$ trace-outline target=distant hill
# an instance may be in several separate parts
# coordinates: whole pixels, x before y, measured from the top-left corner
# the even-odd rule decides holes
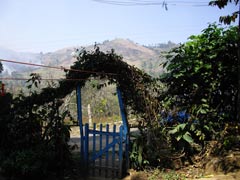
[[[101,43],[96,44],[100,47],[100,51],[109,51],[112,49],[114,49],[116,53],[122,56],[124,61],[125,61],[131,65],[134,65],[139,68],[144,70],[152,75],[158,76],[162,72],[162,68],[158,65],[164,60],[160,57],[162,51],[168,51],[172,48],[177,46],[177,44],[171,42],[148,46],[144,46],[127,39],[115,39],[110,41],[107,40]],[[42,55],[42,63],[48,65],[54,65],[68,67],[73,63],[76,59],[71,56],[71,53],[76,49],[80,49],[83,47],[71,47],[69,48],[65,48],[51,53],[47,53]],[[91,45],[83,48],[87,50],[93,50],[95,45]]]
[[[19,52],[18,52],[8,49],[1,47],[0,48],[0,59],[15,60],[17,61],[28,62],[40,63],[40,58],[39,54],[35,53]],[[20,72],[32,70],[37,68],[36,67],[32,67],[20,65],[12,63],[7,63],[3,62],[2,64],[4,65],[4,73],[9,74],[9,75],[13,72],[15,71]]]
[[[111,41],[107,40],[101,43],[97,44],[99,46],[101,51],[109,51],[112,49],[114,49],[116,53],[122,56],[124,61],[139,68],[144,70],[152,75],[157,76],[162,72],[162,68],[158,65],[164,60],[160,57],[161,52],[170,50],[172,48],[177,46],[176,44],[171,42],[148,46],[144,46],[127,39],[115,39]],[[35,63],[53,66],[59,66],[68,67],[73,64],[76,59],[71,56],[72,52],[76,49],[80,49],[83,47],[71,47],[58,50],[58,51],[46,53],[21,53],[6,49],[0,47],[0,58]],[[28,72],[33,71],[33,67],[28,66],[24,66],[10,63],[3,63],[5,72],[6,72],[10,75],[15,75],[19,76],[19,72],[23,76],[31,73]],[[49,71],[49,69],[43,68],[35,68],[34,71],[40,73],[44,77],[51,77],[57,78],[65,74],[61,72],[56,72],[53,70]],[[87,50],[93,50],[95,45],[91,45],[83,48]]]

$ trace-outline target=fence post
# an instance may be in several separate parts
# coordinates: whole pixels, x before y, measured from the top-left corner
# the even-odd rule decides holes
[[[128,134],[128,124],[127,120],[124,106],[121,93],[120,89],[117,87],[117,92],[119,104],[121,115],[122,120],[124,128],[124,133],[127,134]]]
[[[92,146],[93,144],[92,150],[92,154],[95,155],[96,153],[96,123],[94,123],[93,126],[93,142]],[[93,163],[92,172],[93,170],[93,177],[95,174],[95,160],[91,163]]]
[[[107,178],[109,170],[109,161],[108,163],[109,159],[109,150],[107,150],[106,154],[105,167],[106,167],[105,174],[106,179]],[[109,124],[107,124],[106,127],[106,147],[108,147],[109,143]]]
[[[123,155],[123,145],[122,147],[123,143],[123,129],[124,131],[123,126],[120,126],[120,129],[119,134],[120,132],[119,137],[119,156],[118,154],[119,158],[119,165],[118,166],[119,172],[118,176],[119,174],[119,178],[122,178],[122,169]]]
[[[100,126],[100,138],[99,136],[100,140],[100,146],[99,144],[100,148],[99,146],[99,151],[102,151],[102,133],[103,127],[101,123]],[[102,158],[104,157],[100,156],[99,162],[99,166],[101,167],[102,165]],[[103,174],[102,173],[102,172],[101,168],[99,168],[99,175]]]
[[[85,125],[85,137],[84,152],[84,162],[87,168],[87,172],[89,169],[89,125],[87,122]]]
[[[117,86],[117,90],[119,105],[121,114],[123,125],[123,137],[122,141],[125,141],[125,158],[126,162],[125,166],[127,171],[129,167],[129,129],[127,120],[124,106],[121,93],[120,89]]]
[[[116,173],[115,168],[115,146],[116,146],[115,144],[112,148],[112,168],[113,168],[112,172],[112,176],[115,177],[116,175],[115,171]],[[117,140],[116,139],[116,124],[114,124],[113,129],[113,141]]]
[[[80,131],[80,150],[81,160],[83,160],[84,156],[84,137],[83,130],[82,115],[82,111],[81,96],[81,89],[80,85],[78,85],[76,90],[77,106],[77,114]]]

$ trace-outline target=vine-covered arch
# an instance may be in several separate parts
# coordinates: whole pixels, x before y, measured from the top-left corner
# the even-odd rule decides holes
[[[156,87],[157,84],[155,79],[143,71],[135,67],[128,64],[122,60],[123,58],[115,53],[114,50],[109,51],[105,52],[100,51],[99,47],[96,47],[94,51],[78,50],[76,52],[76,56],[77,60],[71,67],[71,69],[77,69],[83,72],[75,71],[66,71],[66,79],[85,79],[79,82],[74,82],[64,81],[60,83],[60,87],[64,89],[75,88],[77,84],[82,87],[90,77],[97,77],[101,79],[107,79],[109,84],[116,84],[121,91],[123,99],[125,105],[130,106],[132,110],[139,114],[146,116],[147,112],[152,112],[153,114],[149,115],[148,120],[156,117],[156,113],[158,102],[157,98],[153,97],[153,92],[158,90]]]
[[[40,94],[36,94],[31,97],[37,104],[43,104],[52,100],[56,98],[63,98],[74,90],[78,87],[83,87],[88,80],[92,78],[97,77],[101,79],[108,80],[107,84],[116,84],[121,91],[124,103],[126,106],[130,106],[133,111],[142,116],[145,120],[149,121],[157,116],[158,106],[158,100],[153,94],[158,90],[156,80],[152,77],[143,71],[135,67],[130,65],[123,61],[121,56],[117,55],[113,50],[105,52],[100,51],[99,47],[97,47],[92,51],[87,51],[84,49],[76,51],[76,60],[70,68],[65,70],[66,74],[66,79],[61,80],[57,88],[44,88]]]

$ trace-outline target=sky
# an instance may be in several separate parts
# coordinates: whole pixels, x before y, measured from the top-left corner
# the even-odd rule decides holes
[[[116,38],[120,38],[129,39],[139,44],[146,45],[151,45],[171,41],[177,43],[186,43],[188,36],[200,34],[203,29],[207,28],[209,23],[218,22],[219,16],[226,15],[238,10],[238,6],[231,4],[221,10],[216,7],[208,6],[209,0],[149,0],[54,0],[0,0],[0,46],[17,51],[26,52],[51,52],[63,48],[68,47],[92,45],[96,42],[100,43],[106,40],[112,40]],[[167,10],[162,6],[163,2],[167,3]],[[233,25],[237,25],[236,21]]]

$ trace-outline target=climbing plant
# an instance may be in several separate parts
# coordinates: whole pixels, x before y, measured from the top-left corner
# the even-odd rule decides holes
[[[45,103],[51,101],[56,98],[64,98],[66,95],[71,93],[78,86],[83,87],[88,80],[92,78],[98,77],[100,79],[109,80],[97,86],[100,88],[109,84],[116,84],[120,89],[122,93],[123,98],[125,105],[131,108],[131,110],[146,120],[143,122],[148,125],[157,120],[158,116],[159,106],[159,102],[157,98],[159,91],[157,79],[153,78],[141,70],[135,67],[130,65],[123,61],[121,56],[117,55],[113,50],[106,52],[100,51],[99,47],[95,47],[94,51],[88,51],[84,49],[76,51],[76,59],[77,59],[71,67],[70,66],[71,70],[65,70],[66,74],[66,79],[59,82],[59,86],[56,88],[51,88],[47,87],[42,89],[41,93],[32,95],[31,97],[27,97],[26,101],[33,99],[35,103],[40,105]],[[19,105],[21,105],[21,101]]]
[[[99,86],[105,86],[108,84],[116,84],[121,90],[123,97],[125,105],[130,106],[134,111],[138,113],[148,121],[150,121],[157,118],[157,111],[156,113],[158,102],[154,96],[154,92],[156,94],[158,90],[157,87],[157,81],[149,75],[145,73],[139,69],[126,63],[127,62],[122,61],[122,57],[116,54],[113,50],[109,52],[104,52],[100,51],[99,47],[95,47],[95,51],[87,51],[83,49],[77,51],[77,60],[71,68],[75,69],[84,71],[81,73],[74,71],[67,71],[66,78],[77,79],[88,79],[91,77],[98,77],[101,79],[106,79],[109,81]],[[74,82],[74,88],[78,84],[82,87],[86,81],[82,81],[80,82]],[[87,73],[87,71],[97,72],[99,73]]]

